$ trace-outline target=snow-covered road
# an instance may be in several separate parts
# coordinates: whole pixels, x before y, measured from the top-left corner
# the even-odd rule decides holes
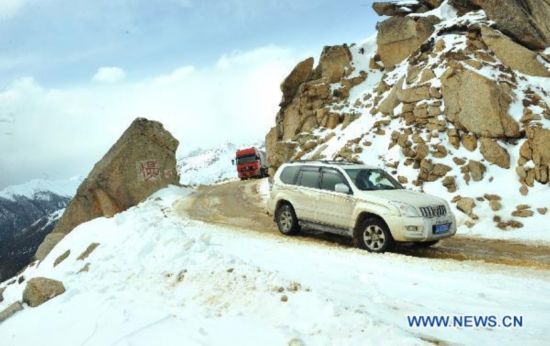
[[[438,341],[466,344],[544,344],[550,337],[547,326],[550,315],[550,271],[488,264],[419,258],[398,254],[376,255],[352,248],[319,246],[313,242],[299,242],[283,237],[269,237],[257,232],[240,232],[226,227],[210,225],[183,217],[174,209],[174,202],[188,199],[189,191],[169,187],[140,205],[110,219],[102,218],[81,225],[66,237],[38,267],[29,268],[22,274],[27,280],[38,275],[63,281],[68,292],[36,308],[27,307],[0,325],[1,345],[34,345],[48,340],[57,345],[141,345],[202,344],[283,345],[291,342],[295,345],[420,344]],[[510,315],[522,317],[524,326],[513,328],[434,327],[430,328],[409,327],[406,317],[412,315],[478,316],[493,315],[500,317]],[[7,285],[0,311],[20,298],[24,283]],[[76,259],[93,241],[102,244],[84,261]],[[60,264],[53,268],[55,259],[70,248],[72,254]],[[78,273],[89,262],[89,271]]]

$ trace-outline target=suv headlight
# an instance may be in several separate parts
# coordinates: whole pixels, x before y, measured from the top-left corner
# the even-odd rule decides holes
[[[391,201],[390,204],[397,208],[398,212],[400,216],[413,217],[420,217],[419,211],[413,206],[406,203],[401,202],[397,201]]]

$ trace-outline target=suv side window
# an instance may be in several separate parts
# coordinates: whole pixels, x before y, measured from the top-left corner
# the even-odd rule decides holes
[[[287,166],[289,167],[285,167],[281,173],[280,178],[283,183],[292,185],[296,184],[296,177],[300,167],[298,166]]]
[[[344,178],[343,177],[340,173],[334,170],[323,170],[321,184],[321,189],[331,191],[335,191],[335,186],[338,184],[343,184],[348,185]]]
[[[319,169],[306,168],[302,168],[300,174],[299,181],[299,185],[301,186],[318,189],[319,187],[320,174]]]

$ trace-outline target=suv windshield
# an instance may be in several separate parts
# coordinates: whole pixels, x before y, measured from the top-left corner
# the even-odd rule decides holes
[[[256,155],[252,154],[253,155],[250,155],[238,157],[236,159],[238,165],[243,164],[252,163],[256,161],[258,159]]]
[[[382,169],[345,169],[345,171],[349,176],[351,180],[354,184],[359,190],[367,191],[376,190],[388,190],[403,189],[403,186],[398,182],[391,176]]]

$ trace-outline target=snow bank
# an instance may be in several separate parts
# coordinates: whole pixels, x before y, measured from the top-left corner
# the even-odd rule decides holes
[[[64,294],[36,308],[26,308],[0,325],[0,339],[3,345],[35,345],[47,340],[57,345],[120,345],[183,344],[187,345],[222,344],[261,345],[302,344],[425,344],[424,340],[464,343],[509,343],[542,342],[550,337],[546,322],[550,316],[550,281],[544,272],[450,261],[413,258],[396,254],[376,255],[355,249],[301,242],[295,238],[235,231],[192,221],[177,214],[177,203],[183,203],[192,190],[170,187],[156,194],[143,203],[110,219],[100,218],[81,225],[60,242],[40,265],[29,268],[22,274],[27,279],[38,276],[62,280],[67,290]],[[523,315],[526,322],[523,329],[429,328],[409,328],[406,317],[411,314],[473,315]],[[21,298],[25,283],[8,285],[0,310]],[[84,261],[76,258],[93,242],[101,243]],[[54,268],[52,263],[67,250],[71,250],[70,256]],[[518,294],[528,287],[529,294]]]

